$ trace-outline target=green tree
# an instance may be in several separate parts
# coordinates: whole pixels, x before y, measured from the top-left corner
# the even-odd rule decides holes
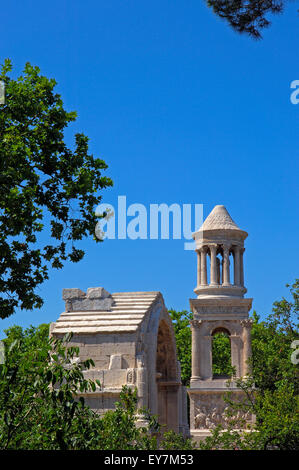
[[[95,365],[91,359],[78,364],[74,359],[79,355],[79,349],[68,344],[71,334],[61,339],[48,339],[49,325],[40,325],[38,328],[32,327],[23,330],[19,325],[6,330],[7,337],[4,341],[5,347],[5,363],[0,365],[0,449],[79,450],[145,450],[168,449],[190,449],[194,447],[190,440],[172,432],[159,436],[159,445],[157,437],[160,432],[160,427],[155,416],[151,416],[147,410],[137,409],[137,390],[124,386],[120,394],[120,399],[115,405],[115,410],[111,410],[100,416],[88,407],[80,393],[87,394],[94,391],[101,385],[98,381],[86,380],[83,371]],[[137,421],[141,415],[149,422],[147,426],[140,428]]]
[[[228,420],[228,425],[225,430],[221,425],[213,430],[211,436],[199,445],[201,449],[240,450],[270,450],[274,449],[285,450],[299,450],[299,420],[298,413],[299,401],[298,394],[294,389],[294,384],[284,381],[278,383],[274,391],[266,390],[262,391],[254,387],[254,380],[250,378],[246,380],[239,378],[236,382],[237,386],[245,393],[243,399],[238,402],[234,401],[229,392],[224,398],[230,410],[227,412]],[[256,422],[246,428],[251,432],[238,431],[235,429],[236,423],[239,430],[247,426],[244,420],[236,417],[240,411],[243,412],[248,412],[254,415]]]
[[[271,23],[267,16],[270,14],[281,14],[288,0],[206,0],[207,5],[212,8],[215,13],[221,18],[225,19],[236,32],[241,33],[245,33],[257,39],[262,38],[261,31],[269,26]]]
[[[100,190],[112,185],[112,180],[101,174],[108,167],[104,161],[88,153],[88,137],[81,133],[75,135],[74,151],[68,148],[64,141],[64,130],[76,117],[76,112],[66,112],[60,95],[55,92],[55,80],[42,76],[39,69],[27,63],[21,76],[14,80],[10,75],[12,68],[10,60],[6,60],[0,74],[0,78],[5,84],[5,104],[0,106],[0,303],[0,317],[5,318],[12,314],[16,308],[26,309],[39,308],[43,302],[36,289],[44,280],[48,279],[49,268],[62,268],[64,261],[78,262],[84,255],[84,251],[76,247],[75,243],[88,235],[93,235],[96,221],[94,209],[101,199]],[[38,238],[44,228],[50,242],[41,244]]]
[[[176,341],[177,355],[181,365],[181,376],[183,385],[189,385],[191,376],[191,336],[190,321],[193,317],[193,313],[186,311],[177,311],[172,308],[169,312],[173,323]],[[214,336],[213,345],[213,373],[217,375],[232,375],[233,369],[231,366],[231,360],[230,341],[224,333],[219,333]]]
[[[183,385],[189,385],[191,376],[191,338],[190,321],[193,317],[192,313],[185,311],[176,311],[173,309],[169,310],[169,314],[172,320],[175,334],[178,360],[180,361],[181,369],[181,376]]]
[[[299,417],[298,413],[299,405],[299,382],[298,365],[292,361],[293,342],[299,340],[298,325],[298,306],[299,280],[296,280],[291,286],[287,285],[290,289],[291,300],[284,299],[274,302],[272,313],[265,321],[261,322],[257,314],[253,315],[252,339],[251,378],[237,380],[237,386],[244,391],[244,399],[239,402],[233,400],[229,392],[225,399],[230,407],[231,424],[224,433],[220,426],[213,432],[211,437],[201,444],[201,448],[210,449],[265,449],[298,450],[299,446]],[[241,433],[234,430],[234,417],[239,411],[248,412],[254,415],[256,420],[251,433]]]
[[[299,281],[297,278],[292,285],[286,285],[290,291],[290,300],[283,299],[274,302],[272,312],[265,321],[260,322],[260,317],[254,312],[253,318],[252,335],[252,358],[251,362],[252,370],[252,374],[257,388],[262,391],[267,390],[272,391],[276,390],[277,384],[286,381],[295,386],[295,392],[298,393],[298,366],[292,362],[291,357],[293,352],[292,343],[299,339],[298,327],[299,309]]]
[[[5,346],[5,362],[0,367],[0,449],[85,449],[89,442],[96,436],[91,413],[82,398],[75,400],[78,392],[85,393],[96,389],[96,383],[90,380],[85,380],[83,370],[89,368],[94,364],[90,359],[79,364],[73,364],[73,360],[78,354],[78,348],[65,346],[69,336],[62,340],[54,339],[49,340],[46,336],[47,326],[43,325],[36,329],[32,327],[24,331],[19,327],[14,327],[7,331],[9,337],[4,340]]]
[[[217,332],[213,335],[212,346],[212,368],[213,376],[232,376],[234,371],[231,365],[231,348],[230,339],[229,335],[223,332]]]

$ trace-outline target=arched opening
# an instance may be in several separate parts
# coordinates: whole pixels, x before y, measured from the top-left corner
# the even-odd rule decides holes
[[[173,430],[178,433],[178,396],[179,384],[177,380],[177,363],[174,339],[166,322],[163,319],[159,324],[157,340],[156,365],[156,374],[158,403],[158,412],[159,422],[162,426],[162,431]]]
[[[228,330],[224,328],[218,328],[213,331],[212,336],[212,370],[213,378],[228,378],[232,376],[233,372],[232,364],[231,359],[231,347],[230,334]]]

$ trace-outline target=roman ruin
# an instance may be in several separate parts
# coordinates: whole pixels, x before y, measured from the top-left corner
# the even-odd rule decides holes
[[[196,441],[206,437],[217,424],[227,425],[226,406],[222,396],[227,392],[228,377],[213,375],[212,345],[214,336],[221,331],[229,338],[231,350],[231,362],[234,372],[229,389],[238,400],[242,393],[236,386],[235,378],[246,377],[249,371],[248,359],[251,354],[251,321],[248,314],[252,304],[252,298],[244,298],[245,293],[243,264],[244,242],[248,234],[236,225],[223,205],[217,205],[194,235],[197,258],[197,284],[194,290],[198,298],[189,300],[193,318],[191,322],[192,340],[192,375],[189,388],[182,386],[173,326],[162,296],[161,292],[124,292],[111,294],[101,287],[89,288],[86,293],[77,288],[63,289],[65,310],[51,327],[51,335],[62,338],[65,333],[73,332],[71,343],[81,348],[78,360],[93,359],[96,367],[85,372],[86,378],[98,379],[102,386],[85,395],[85,400],[98,414],[113,409],[123,385],[138,389],[138,407],[144,407],[157,416],[164,430],[173,430],[186,436],[191,435]],[[238,418],[243,418],[244,423],[251,423],[254,417],[240,413]],[[190,428],[187,417],[187,392],[190,400]],[[145,424],[140,414],[139,425]]]

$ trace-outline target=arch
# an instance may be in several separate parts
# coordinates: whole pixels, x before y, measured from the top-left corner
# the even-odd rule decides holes
[[[173,430],[178,430],[178,392],[179,384],[177,378],[177,363],[175,343],[173,341],[171,332],[165,320],[161,320],[159,323],[157,339],[156,364],[156,378],[157,386],[158,408],[158,416],[159,422],[162,426],[162,431]]]
[[[218,378],[227,378],[231,377],[233,371],[232,368],[231,340],[229,331],[226,327],[219,326],[214,329],[211,334],[212,340],[212,373],[213,379]]]
[[[161,320],[159,324],[158,330],[157,341],[156,364],[156,370],[157,378],[162,381],[172,381],[176,380],[177,373],[175,344],[174,344],[172,339],[170,330],[165,320]]]
[[[219,326],[215,328],[214,328],[211,334],[211,336],[213,336],[218,333],[223,333],[228,335],[229,337],[231,334],[228,328],[227,327]]]
[[[163,431],[170,430],[178,432],[179,426],[179,412],[180,402],[179,393],[181,385],[178,367],[175,338],[172,322],[161,297],[159,303],[152,309],[146,326],[147,340],[147,357],[148,379],[149,388],[148,389],[148,406],[151,412],[157,415]]]

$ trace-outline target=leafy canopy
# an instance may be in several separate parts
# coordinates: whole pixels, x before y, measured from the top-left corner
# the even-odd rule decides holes
[[[177,311],[172,309],[168,312],[172,320],[175,334],[177,354],[180,363],[181,369],[181,377],[183,385],[189,385],[191,376],[191,336],[190,321],[193,317],[192,313],[187,311]]]
[[[278,14],[282,12],[287,0],[206,0],[208,6],[212,8],[215,13],[220,17],[226,20],[235,31],[248,34],[254,38],[258,39],[262,37],[261,33],[264,28],[268,27],[271,23],[268,18],[268,14]]]
[[[75,135],[74,150],[69,149],[64,141],[64,130],[76,117],[76,112],[67,112],[64,108],[61,96],[55,92],[56,81],[41,75],[39,68],[27,63],[21,76],[16,79],[11,78],[12,64],[7,59],[1,69],[0,78],[5,84],[5,104],[0,106],[0,303],[0,315],[3,319],[14,313],[16,308],[26,309],[39,308],[43,302],[36,289],[48,277],[49,267],[61,268],[66,260],[77,262],[83,258],[84,251],[75,247],[75,242],[89,235],[93,235],[96,221],[93,208],[101,201],[100,190],[112,185],[111,179],[101,174],[108,167],[103,160],[95,157],[88,152],[88,137],[81,133]],[[40,243],[44,227],[50,243]]]
[[[68,341],[72,335],[66,336],[62,339],[48,339],[49,325],[41,325],[37,328],[31,327],[24,330],[18,326],[6,330],[7,337],[4,341],[5,345],[5,363],[0,365],[0,449],[71,450],[104,449],[108,450],[167,449],[191,449],[195,446],[190,440],[172,432],[165,433],[158,443],[157,437],[160,427],[155,416],[151,416],[147,410],[137,409],[137,391],[124,385],[119,400],[115,405],[115,410],[110,410],[101,416],[90,409],[80,394],[87,395],[95,391],[100,392],[101,385],[99,381],[86,380],[84,372],[95,365],[91,359],[80,363],[75,360],[79,353],[79,348],[69,346]],[[137,424],[137,420],[142,414],[149,424],[141,429]]]

